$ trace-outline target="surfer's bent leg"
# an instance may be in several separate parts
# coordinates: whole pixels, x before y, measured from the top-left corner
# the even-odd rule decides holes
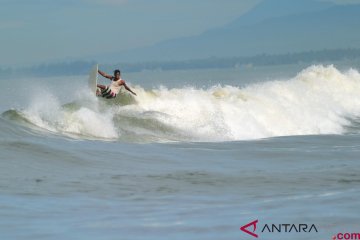
[[[109,87],[105,87],[107,88],[101,90],[101,95],[103,98],[112,99],[110,98],[115,98],[116,96],[116,94],[112,92],[110,88]]]
[[[96,86],[103,90],[104,89],[107,87],[104,85],[99,84]]]

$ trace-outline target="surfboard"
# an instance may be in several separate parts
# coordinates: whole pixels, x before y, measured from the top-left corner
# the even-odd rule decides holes
[[[89,87],[94,94],[96,94],[97,87],[98,73],[98,64],[95,64],[92,68],[89,74],[89,77],[88,81]]]

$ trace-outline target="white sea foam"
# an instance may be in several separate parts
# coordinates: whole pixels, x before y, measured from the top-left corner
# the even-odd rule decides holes
[[[88,101],[83,101],[80,107],[75,110],[68,108],[63,108],[55,96],[46,91],[40,94],[38,92],[27,109],[23,112],[27,119],[35,125],[50,131],[53,132],[68,134],[75,134],[82,136],[113,139],[119,136],[113,124],[111,111],[102,111],[99,113],[96,98],[86,98],[86,94],[83,95],[84,99],[92,101],[91,109],[87,106]]]
[[[207,89],[199,89],[188,87],[173,89],[161,88],[150,90],[145,90],[140,87],[135,88],[138,95],[135,103],[123,106],[114,104],[110,105],[100,104],[96,98],[83,95],[80,105],[77,109],[70,110],[62,107],[53,95],[42,95],[41,101],[34,100],[26,110],[28,117],[34,124],[52,131],[63,132],[103,138],[119,138],[126,129],[133,134],[142,134],[146,129],[148,134],[166,139],[166,133],[158,131],[153,127],[149,130],[147,123],[149,118],[158,124],[173,129],[172,134],[169,138],[179,140],[208,141],[226,141],[264,138],[277,136],[329,134],[344,134],[344,126],[349,125],[348,118],[360,116],[360,74],[355,70],[341,72],[333,66],[312,66],[304,70],[292,79],[280,81],[271,81],[247,86],[243,88],[217,85]],[[135,121],[121,122],[121,118],[131,116],[141,123],[135,126]],[[120,118],[120,122],[114,121],[115,117]]]
[[[244,88],[239,88],[231,86],[214,86],[206,90],[189,88],[179,89],[158,89],[151,92],[142,92],[138,99],[138,107],[144,110],[165,113],[172,118],[164,120],[168,123],[196,138],[202,140],[230,140],[251,139],[289,135],[320,134],[341,134],[344,130],[344,125],[348,124],[346,117],[360,114],[360,74],[353,69],[346,73],[341,73],[335,67],[314,66],[304,70],[294,78],[287,81],[272,81],[249,86]]]

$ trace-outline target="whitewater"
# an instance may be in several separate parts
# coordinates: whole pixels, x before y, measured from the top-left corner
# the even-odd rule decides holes
[[[116,99],[110,100],[95,97],[87,87],[87,76],[20,77],[0,80],[0,202],[0,239],[38,240],[43,239],[107,240],[122,239],[207,239],[251,239],[239,228],[255,220],[259,222],[257,233],[261,239],[297,240],[330,239],[338,233],[358,232],[360,201],[360,79],[359,64],[346,62],[342,65],[294,65],[232,69],[207,69],[203,70],[123,72],[124,77],[138,96],[132,96],[123,90]],[[262,233],[258,231],[265,224],[314,224],[319,232],[303,233]],[[99,83],[108,83],[104,78]]]
[[[48,92],[42,93],[35,92],[34,96],[26,107],[21,109],[12,109],[3,113],[3,117],[20,122],[27,122],[29,127],[37,127],[54,133],[67,135],[72,137],[89,139],[93,138],[128,141],[200,141],[204,142],[248,140],[282,136],[330,134],[345,134],[349,126],[353,124],[360,115],[360,76],[359,71],[352,69],[342,73],[333,66],[312,66],[303,70],[294,77],[287,80],[270,81],[248,85],[243,87],[217,84],[204,89],[188,86],[181,88],[169,88],[162,86],[152,89],[145,89],[140,86],[135,87],[138,97],[129,96],[126,92],[115,100],[107,100],[99,99],[91,95],[88,89],[80,91],[73,101],[65,104],[59,101],[55,93]]]

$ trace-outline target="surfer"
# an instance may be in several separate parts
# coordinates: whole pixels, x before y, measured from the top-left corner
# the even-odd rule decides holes
[[[114,76],[109,75],[99,70],[98,69],[98,73],[102,76],[111,80],[111,84],[107,86],[99,84],[96,86],[101,89],[99,90],[98,88],[97,95],[97,96],[101,96],[108,99],[113,98],[115,98],[120,91],[122,85],[125,89],[130,92],[134,95],[136,95],[136,93],[134,92],[128,87],[123,79],[121,79],[121,74],[120,70],[116,69],[114,72]]]

